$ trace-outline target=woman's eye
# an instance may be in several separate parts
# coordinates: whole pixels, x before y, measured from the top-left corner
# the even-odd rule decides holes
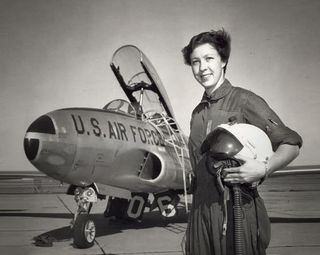
[[[197,65],[199,62],[199,60],[194,60],[190,63],[192,63],[192,65]]]
[[[206,60],[209,61],[213,60],[215,58],[211,57],[207,57]]]

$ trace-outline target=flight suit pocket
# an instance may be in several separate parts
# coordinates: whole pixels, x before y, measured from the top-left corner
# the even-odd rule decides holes
[[[259,242],[259,247],[258,247],[262,254],[268,246],[270,242],[271,236],[271,224],[263,201],[262,198],[258,197],[255,200],[256,204],[257,218],[258,222],[259,234],[258,238]]]
[[[240,112],[231,112],[220,110],[217,110],[213,111],[209,111],[208,115],[207,128],[206,126],[207,132],[207,134],[211,131],[217,126],[221,124],[224,124],[230,122],[244,123],[244,118],[242,113]]]
[[[266,254],[266,249],[269,244],[271,236],[270,221],[262,199],[258,196],[255,195],[244,189],[241,189],[242,201],[244,213],[245,214],[244,221],[245,228],[244,230],[245,234],[246,246],[247,254],[257,255],[261,255]]]

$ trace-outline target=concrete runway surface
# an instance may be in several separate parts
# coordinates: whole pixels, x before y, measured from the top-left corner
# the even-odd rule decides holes
[[[105,201],[100,201],[93,207],[92,214],[97,226],[97,236],[95,245],[88,249],[78,249],[73,247],[73,242],[69,224],[76,206],[72,196],[64,195],[65,186],[60,187],[54,182],[45,178],[25,178],[18,180],[4,180],[0,179],[0,253],[6,255],[26,255],[37,254],[41,255],[80,254],[105,254],[178,255],[182,254],[181,244],[187,224],[187,217],[183,207],[179,207],[179,215],[173,219],[163,219],[157,211],[145,213],[142,222],[126,224],[112,219],[105,219],[102,214],[105,208]],[[285,177],[270,179],[260,187],[260,194],[265,200],[272,224],[272,239],[267,251],[267,255],[315,255],[320,253],[320,175],[311,175],[303,177],[299,176],[293,177]],[[53,240],[53,247],[38,247],[34,245],[34,238],[40,235],[50,236]]]

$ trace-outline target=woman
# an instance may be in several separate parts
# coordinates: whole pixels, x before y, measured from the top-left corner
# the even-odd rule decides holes
[[[239,167],[228,168],[223,171],[224,183],[247,183],[250,188],[252,183],[261,181],[275,171],[284,167],[297,157],[302,143],[301,137],[294,131],[285,126],[281,120],[262,98],[251,92],[242,88],[232,86],[225,76],[226,70],[231,49],[231,40],[229,34],[222,30],[201,33],[193,37],[190,42],[182,51],[185,63],[191,67],[194,77],[205,90],[203,97],[192,113],[189,147],[191,161],[195,176],[195,187],[193,193],[193,202],[190,214],[186,236],[186,254],[199,255],[234,254],[232,221],[228,220],[226,235],[222,228],[225,218],[223,210],[223,199],[216,180],[208,171],[206,161],[206,155],[201,155],[200,148],[208,133],[220,124],[229,122],[231,120],[240,123],[249,123],[265,131],[272,143],[274,153],[267,163],[247,158],[239,158],[244,163]],[[249,188],[243,191],[244,235],[246,254],[264,254],[270,240],[270,223],[262,200],[255,189]],[[232,216],[232,206],[228,206],[227,215]]]

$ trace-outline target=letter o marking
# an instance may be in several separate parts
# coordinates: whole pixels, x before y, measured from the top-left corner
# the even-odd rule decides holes
[[[127,215],[132,218],[136,219],[140,217],[143,212],[143,210],[145,202],[144,198],[140,196],[136,195],[131,200],[129,206],[127,210]],[[138,204],[137,208],[134,213],[134,207],[135,203],[139,203]]]

